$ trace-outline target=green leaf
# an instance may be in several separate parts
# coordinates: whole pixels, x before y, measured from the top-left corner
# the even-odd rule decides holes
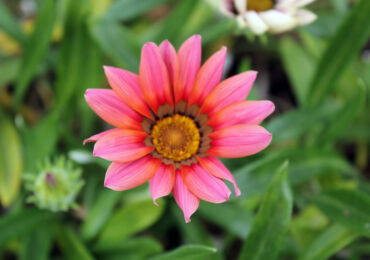
[[[63,252],[66,258],[64,259],[79,260],[87,260],[94,259],[93,257],[77,235],[70,227],[62,226],[58,226],[57,239],[58,244],[60,248]]]
[[[82,225],[82,237],[87,240],[94,238],[98,233],[111,215],[114,208],[122,194],[118,192],[109,190],[103,190],[99,195],[88,214],[87,218],[85,220]]]
[[[14,200],[17,196],[19,191],[21,180],[21,176],[23,168],[22,148],[19,135],[13,124],[0,112],[0,200],[1,204],[5,207],[9,206]]]
[[[116,66],[122,67],[126,68],[131,71],[136,71],[138,70],[140,51],[140,45],[137,41],[137,35],[134,35],[132,32],[122,25],[116,22],[104,19],[97,21],[91,22],[90,27],[91,34],[105,54],[109,56],[114,62]]]
[[[14,58],[16,59],[10,59],[5,61],[1,63],[0,70],[0,89],[5,86],[6,83],[13,82],[16,78],[17,74],[19,65],[20,63],[19,58]]]
[[[0,2],[0,29],[4,31],[4,32],[15,40],[22,45],[25,42],[26,38],[21,27],[17,21],[16,20],[16,19],[6,7],[4,1]]]
[[[315,67],[315,62],[313,58],[307,54],[305,50],[293,40],[289,38],[283,38],[280,42],[279,49],[283,64],[293,88],[296,98],[301,105],[305,104],[309,93],[309,82],[311,81],[313,70]]]
[[[145,199],[143,200],[131,202],[127,204],[122,207],[110,217],[107,223],[104,227],[98,240],[96,247],[96,249],[101,249],[109,246],[114,243],[120,243],[126,238],[147,228],[153,224],[159,219],[162,214],[165,206],[162,200],[159,207],[154,205],[152,200]]]
[[[172,251],[150,258],[150,260],[197,260],[210,259],[214,259],[215,256],[218,249],[211,247],[199,245],[186,245],[178,248]]]
[[[45,224],[38,226],[37,230],[34,231],[24,238],[25,239],[21,253],[20,260],[31,260],[35,259],[40,260],[45,260],[50,259],[49,254],[51,250],[52,245],[53,233],[53,228],[51,228],[50,223],[45,223]]]
[[[207,219],[212,222],[226,229],[236,235],[240,238],[245,239],[249,233],[251,229],[253,221],[253,217],[251,212],[244,207],[240,205],[228,203],[229,204],[217,204],[203,203],[199,208],[200,214]]]
[[[358,236],[357,234],[342,226],[334,225],[329,228],[325,229],[312,243],[302,254],[299,258],[299,260],[324,260],[328,259],[337,252],[344,247],[356,239]]]
[[[276,258],[284,240],[292,214],[293,199],[288,182],[287,176],[288,162],[285,162],[278,170],[271,182],[267,193],[262,202],[262,204],[255,218],[253,226],[250,234],[244,242],[241,254],[239,259],[258,260],[263,260],[267,259],[272,260]]]
[[[119,20],[124,21],[134,18],[146,12],[147,11],[152,9],[158,5],[168,2],[170,0],[147,0],[143,1],[131,0],[116,0],[108,9],[104,15],[104,17],[108,18],[109,19],[115,19]]]
[[[26,209],[28,210],[23,210],[13,214],[4,216],[5,217],[0,218],[0,245],[4,244],[8,240],[15,237],[26,234],[29,232],[39,228],[39,226],[44,225],[48,221],[56,218],[58,216],[50,212],[36,209]]]
[[[331,219],[339,224],[343,225],[357,233],[363,235],[370,236],[370,196],[367,194],[358,190],[342,189],[334,189],[322,193],[314,198],[314,203]]]
[[[358,53],[363,45],[367,42],[370,32],[370,1],[366,0],[360,0],[354,7],[344,21],[334,36],[331,40],[329,45],[322,57],[317,67],[312,81],[310,87],[310,94],[309,105],[313,107],[320,103],[336,85],[341,75],[347,66]]]
[[[16,83],[15,96],[15,106],[18,106],[22,99],[37,68],[46,54],[49,46],[52,35],[53,28],[56,15],[56,8],[54,0],[44,0],[40,8],[35,25],[33,33],[29,37],[25,45],[24,52],[22,56],[21,64],[18,73],[19,77]]]

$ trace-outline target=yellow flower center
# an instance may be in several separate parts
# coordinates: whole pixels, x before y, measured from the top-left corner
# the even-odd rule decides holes
[[[172,159],[175,161],[180,161],[188,159],[194,155],[195,155],[199,147],[200,141],[200,134],[197,126],[194,121],[190,117],[181,115],[176,113],[175,115],[167,117],[157,121],[152,130],[151,134],[152,142],[155,147],[157,152],[163,155],[165,158]]]
[[[257,12],[260,12],[272,9],[274,5],[274,4],[273,0],[246,0],[247,2],[247,10],[253,10]]]

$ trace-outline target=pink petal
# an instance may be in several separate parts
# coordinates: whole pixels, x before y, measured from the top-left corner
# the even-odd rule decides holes
[[[174,87],[176,81],[177,81],[179,66],[176,51],[175,49],[167,39],[160,44],[159,48],[165,64],[167,68],[170,79],[171,86]]]
[[[273,103],[270,101],[241,101],[230,104],[217,112],[209,119],[208,123],[215,130],[227,127],[232,125],[239,124],[251,124],[255,125],[259,124],[268,116],[273,112],[275,108]]]
[[[146,100],[151,109],[155,112],[157,112],[158,107],[166,103],[173,104],[173,100],[169,78],[166,66],[161,55],[158,47],[153,43],[149,42],[143,46],[141,54],[141,59],[139,76],[140,86]]]
[[[227,105],[237,101],[245,100],[250,91],[257,76],[257,72],[253,71],[248,71],[229,78],[223,81],[218,85],[214,89],[207,97],[204,102],[200,113],[209,113],[210,116]]]
[[[238,187],[234,178],[230,172],[224,165],[221,161],[214,157],[210,156],[205,158],[201,157],[197,157],[198,160],[200,165],[207,171],[213,175],[218,178],[227,180],[233,183],[235,191],[236,196],[240,196],[241,193],[239,188]]]
[[[150,154],[144,157],[134,161],[122,163],[118,162],[113,162],[109,167],[106,174],[104,183],[105,187],[109,188],[113,190],[120,191],[127,190],[138,186],[144,183],[148,180],[154,175],[158,168],[161,162],[160,159],[154,159]]]
[[[94,147],[93,155],[97,156],[110,161],[125,162],[132,161],[142,157],[148,154],[154,150],[154,147],[149,147],[144,144],[144,140],[147,135],[145,132],[136,130],[124,129],[116,129],[106,134],[97,141]]]
[[[207,154],[212,156],[226,158],[233,158],[242,157],[254,154],[259,152],[267,147],[271,141],[272,136],[267,130],[260,126],[256,125],[248,125],[242,124],[228,127],[214,132],[209,135],[212,138],[211,147],[207,152]]]
[[[85,93],[85,98],[87,102],[91,109],[95,112],[104,120],[108,123],[114,126],[119,128],[142,129],[140,123],[142,120],[142,116],[133,110],[126,104],[115,94],[113,90],[107,89],[87,89]]]
[[[227,49],[226,47],[222,47],[221,49],[210,57],[200,69],[195,80],[195,83],[190,96],[189,102],[189,106],[196,103],[201,106],[204,100],[220,81],[222,77],[223,70]]]
[[[159,168],[155,174],[150,180],[150,189],[154,204],[158,206],[156,200],[161,197],[166,196],[170,193],[173,188],[175,180],[175,176],[174,167],[170,165],[161,164]]]
[[[148,107],[145,101],[144,96],[140,88],[139,81],[139,77],[135,74],[131,72],[121,69],[113,67],[107,66],[103,66],[106,76],[110,85],[117,95],[127,104],[136,111],[149,118],[150,118],[150,115]]]
[[[83,141],[83,145],[84,145],[89,142],[95,142],[100,138],[107,134],[116,129],[115,127],[114,129],[110,129],[94,135],[88,138]]]
[[[195,79],[197,73],[200,67],[201,61],[201,39],[200,35],[194,35],[185,41],[180,48],[178,52],[179,70],[179,74],[174,93],[175,97],[175,104],[182,100],[187,101],[190,95]]]
[[[175,182],[173,190],[173,195],[175,199],[176,202],[183,212],[185,220],[186,223],[191,222],[190,218],[193,213],[198,209],[199,205],[199,198],[198,198],[188,190],[187,186],[185,185],[181,176],[180,170],[176,170],[175,177]]]
[[[223,181],[215,177],[209,173],[203,168],[197,164],[193,164],[192,166],[188,167],[184,166],[182,169],[183,178],[184,182],[190,191],[199,198],[203,200],[215,203],[221,203],[226,201],[230,197],[231,192]]]

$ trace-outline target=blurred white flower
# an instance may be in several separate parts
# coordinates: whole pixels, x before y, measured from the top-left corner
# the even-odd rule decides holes
[[[228,16],[235,17],[237,20],[239,25],[244,28],[247,27],[254,33],[259,35],[268,31],[272,33],[280,33],[291,29],[297,26],[309,24],[315,20],[317,16],[311,12],[301,8],[316,0],[222,0],[221,8],[222,12]]]

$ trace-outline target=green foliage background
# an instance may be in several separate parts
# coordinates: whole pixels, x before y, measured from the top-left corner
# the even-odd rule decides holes
[[[20,1],[1,1],[0,7],[0,259],[166,259],[246,259],[250,260],[297,259],[301,260],[344,259],[358,260],[370,258],[370,111],[369,98],[370,76],[370,1],[320,0],[310,6],[319,16],[315,23],[284,34],[255,37],[237,27],[233,20],[222,17],[207,1],[189,0],[36,0],[35,10],[29,13],[21,12]],[[250,98],[273,100],[277,111],[263,124],[273,135],[272,144],[260,154],[242,159],[224,161],[235,177],[243,194],[223,204],[202,203],[189,224],[185,224],[182,214],[171,197],[159,200],[160,207],[154,206],[145,185],[130,191],[115,192],[102,188],[107,162],[92,157],[92,146],[82,147],[83,139],[108,128],[88,107],[83,97],[85,89],[108,87],[102,68],[102,64],[120,67],[137,72],[141,46],[148,41],[160,42],[168,38],[177,47],[191,34],[201,34],[204,59],[223,45],[228,47],[228,64],[225,77],[249,69],[259,70],[259,77]],[[85,184],[77,200],[78,208],[60,214],[39,209],[25,202],[29,194],[24,188],[23,177],[25,173],[37,173],[37,165],[47,157],[52,158],[58,155],[65,155],[83,169]]]

